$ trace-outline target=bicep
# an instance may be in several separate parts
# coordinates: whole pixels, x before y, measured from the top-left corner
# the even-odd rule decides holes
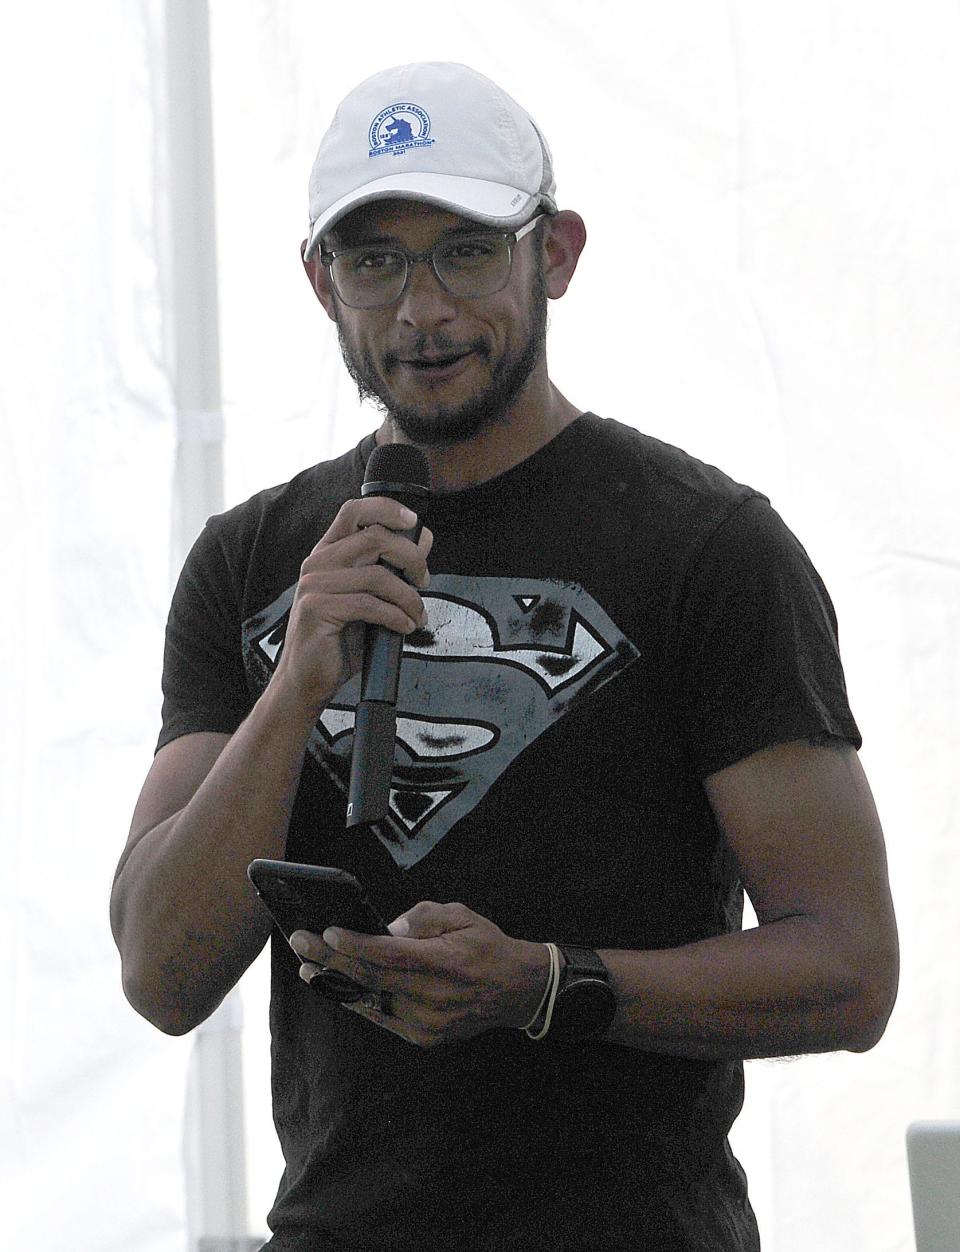
[[[842,742],[820,747],[797,741],[765,749],[710,776],[704,783],[706,794],[761,924],[788,916],[806,916],[843,927],[853,937],[874,938],[888,945],[895,934],[882,829],[870,788],[855,750]]]
[[[190,801],[209,773],[231,738],[230,734],[215,732],[199,732],[179,736],[158,751],[147,774],[134,811],[129,836],[117,869],[117,878],[133,850],[143,837],[162,823],[177,815]]]

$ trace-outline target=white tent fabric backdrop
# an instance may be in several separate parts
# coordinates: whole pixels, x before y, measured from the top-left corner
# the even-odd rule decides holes
[[[809,0],[680,0],[676,3],[424,3],[409,11],[375,0],[350,15],[307,0],[212,0],[211,42],[226,504],[354,444],[376,419],[357,405],[331,329],[299,272],[307,173],[317,141],[342,93],[374,69],[413,59],[460,59],[491,75],[533,112],[553,146],[561,205],[582,211],[591,236],[569,296],[551,307],[550,361],[556,382],[573,401],[677,444],[768,493],[818,564],[837,605],[848,684],[887,838],[904,955],[900,1000],[884,1040],[870,1053],[751,1063],[735,1145],[750,1175],[766,1252],[904,1252],[914,1245],[903,1140],[909,1120],[960,1116],[960,909],[960,776],[960,508],[954,483],[960,461],[960,8],[948,0]],[[164,283],[167,111],[162,0],[50,1],[7,13],[0,51],[0,511],[0,575],[10,606],[0,738],[3,907],[0,917],[0,1244],[12,1252],[186,1252],[188,1225],[183,1145],[186,1073],[193,1039],[167,1039],[136,1017],[123,1000],[106,911],[109,883],[158,728],[160,660],[178,492],[170,298]],[[264,970],[259,961],[242,983],[250,1232],[262,1233],[280,1165],[269,1120]]]

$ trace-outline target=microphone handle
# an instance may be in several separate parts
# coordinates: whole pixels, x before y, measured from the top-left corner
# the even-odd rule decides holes
[[[346,828],[373,823],[387,816],[394,760],[396,728],[396,703],[404,636],[381,626],[367,624],[365,628],[360,694],[356,710],[346,817]],[[418,541],[422,527],[419,521],[415,527],[400,533],[414,542]]]
[[[346,817],[346,828],[372,824],[384,818],[388,812],[396,736],[396,709],[394,704],[375,701],[364,701],[357,705],[354,732],[354,739]]]

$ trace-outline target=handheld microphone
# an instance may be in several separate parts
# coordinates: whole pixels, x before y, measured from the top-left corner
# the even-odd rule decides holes
[[[403,636],[385,627],[367,624],[365,629],[360,695],[356,710],[346,821],[347,827],[376,822],[387,815],[394,757],[396,726],[396,705]],[[361,491],[362,496],[386,496],[398,501],[418,514],[422,513],[429,495],[430,475],[428,463],[420,450],[410,445],[388,444],[376,447],[369,458]],[[419,539],[422,525],[418,517],[417,525],[401,534],[415,542]]]

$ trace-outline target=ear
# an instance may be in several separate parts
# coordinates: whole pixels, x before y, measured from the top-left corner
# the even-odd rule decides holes
[[[554,299],[562,297],[565,293],[574,273],[586,240],[586,227],[580,215],[570,210],[564,210],[547,219],[543,242],[544,256],[544,272],[548,297]]]
[[[318,248],[308,260],[305,255],[308,241],[304,239],[300,249],[303,267],[314,293],[331,320],[336,320],[334,295],[331,287],[328,269],[321,263]]]

